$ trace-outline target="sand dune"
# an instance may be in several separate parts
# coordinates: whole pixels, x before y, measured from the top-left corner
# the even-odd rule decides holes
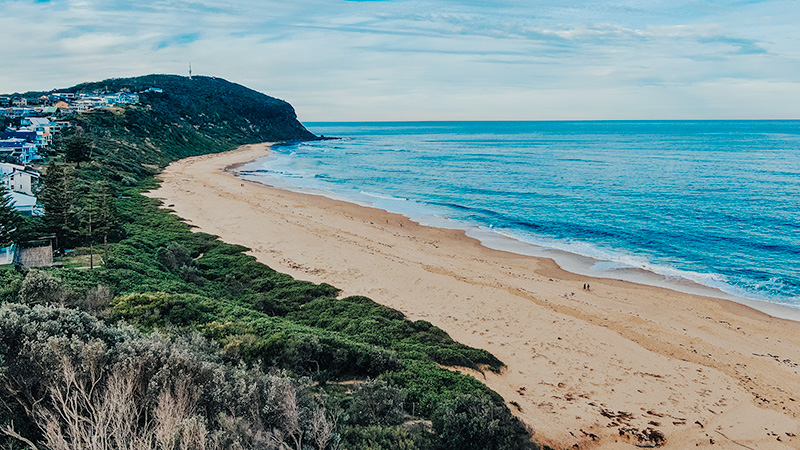
[[[772,317],[737,303],[614,280],[594,279],[565,272],[551,261],[488,249],[461,232],[421,226],[402,216],[322,197],[285,191],[239,180],[224,168],[266,155],[267,145],[244,146],[234,152],[190,158],[172,164],[163,172],[161,188],[151,193],[200,230],[221,236],[223,240],[252,248],[252,254],[272,268],[306,280],[331,283],[348,295],[359,294],[404,312],[412,320],[425,319],[445,330],[458,341],[490,351],[508,365],[502,374],[474,374],[505,398],[513,412],[533,428],[535,440],[560,448],[626,449],[639,442],[635,434],[650,429],[664,434],[669,449],[695,448],[768,449],[800,448],[800,370],[800,323]],[[588,281],[592,290],[582,289]]]

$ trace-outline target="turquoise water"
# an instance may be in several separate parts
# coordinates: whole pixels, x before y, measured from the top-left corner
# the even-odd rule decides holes
[[[693,281],[738,296],[800,306],[800,121],[675,121],[653,122],[604,121],[600,122],[421,122],[399,123],[312,123],[306,125],[315,134],[342,138],[275,147],[277,154],[243,168],[247,176],[269,184],[282,183],[286,187],[327,192],[337,197],[400,213],[423,222],[496,234],[548,249],[555,249],[592,258],[591,269],[601,275],[619,270],[642,269],[669,279]]]

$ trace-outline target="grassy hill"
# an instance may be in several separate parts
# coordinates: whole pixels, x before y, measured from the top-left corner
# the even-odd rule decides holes
[[[220,79],[155,75],[82,84],[67,91],[137,91],[156,86],[165,92],[142,95],[142,104],[76,114],[66,142],[78,135],[92,144],[91,158],[80,166],[64,162],[60,151],[47,168],[50,183],[58,172],[63,191],[49,194],[63,217],[34,224],[43,232],[61,233],[74,246],[102,246],[103,264],[94,270],[58,268],[21,273],[0,269],[0,445],[23,449],[19,436],[56,448],[80,448],[100,438],[115,442],[104,448],[166,448],[427,449],[537,449],[525,428],[511,414],[501,398],[478,381],[442,367],[459,366],[499,371],[504,365],[491,354],[456,343],[445,332],[424,321],[409,322],[401,313],[362,297],[339,298],[336,287],[299,281],[273,270],[245,254],[246,248],[224,243],[214,236],[198,232],[140,193],[155,186],[153,175],[163,166],[182,157],[231,149],[243,143],[316,138],[302,127],[289,104]]]
[[[140,94],[141,102],[147,104],[157,120],[168,126],[188,126],[209,139],[238,144],[249,142],[300,140],[315,139],[314,135],[305,129],[298,121],[294,110],[289,103],[266,95],[220,78],[199,76],[191,78],[172,75],[149,75],[135,78],[122,78],[82,84],[63,90],[65,92],[84,92],[113,93],[126,89],[132,92],[140,92],[152,88],[160,88],[162,93],[144,92]]]

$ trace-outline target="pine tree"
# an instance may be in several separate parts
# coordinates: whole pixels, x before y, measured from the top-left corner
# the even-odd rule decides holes
[[[19,212],[14,209],[13,204],[8,191],[5,185],[0,184],[0,248],[4,248],[14,243],[17,239],[23,219]]]
[[[94,262],[94,244],[98,242],[102,241],[104,245],[105,260],[108,256],[107,247],[108,237],[116,228],[118,224],[116,210],[111,192],[111,186],[105,181],[95,182],[88,195],[84,206],[81,211],[80,218],[81,225],[79,233],[84,239],[84,243],[88,243],[90,250],[90,268],[93,268]]]
[[[64,165],[51,162],[48,166],[43,178],[44,186],[39,196],[39,200],[44,206],[43,223],[47,231],[56,235],[57,245],[61,249],[65,248],[72,231],[75,220],[74,206],[74,193],[72,187],[71,175]]]
[[[76,163],[76,167],[80,169],[80,162],[91,161],[91,155],[92,149],[91,142],[85,135],[78,133],[66,139],[64,151],[65,161],[68,162],[72,162]]]

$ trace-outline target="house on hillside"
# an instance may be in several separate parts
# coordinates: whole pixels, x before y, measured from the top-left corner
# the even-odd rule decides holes
[[[75,94],[73,93],[56,92],[51,94],[50,95],[51,100],[70,100],[75,98]]]
[[[6,139],[0,138],[0,157],[10,157],[14,158],[23,164],[26,164],[38,158],[36,151],[37,149],[35,145],[22,138],[10,138]]]
[[[23,139],[27,142],[33,144],[37,150],[50,145],[52,138],[52,134],[48,131],[38,131],[28,128],[21,128],[16,130],[8,129],[1,134],[0,135],[0,139],[6,140],[7,139]]]
[[[113,94],[108,94],[103,96],[110,105],[120,105],[137,103],[139,102],[139,98],[138,94],[126,92],[120,92]]]
[[[39,216],[43,214],[43,207],[39,205],[35,194],[38,188],[40,176],[38,172],[28,169],[23,166],[9,163],[0,163],[0,184],[5,185],[9,192],[9,196],[15,209],[24,215],[33,216]]]
[[[27,169],[23,166],[7,163],[0,163],[0,182],[10,191],[21,193],[31,196],[35,195],[39,182],[40,174],[35,171]]]
[[[7,163],[0,163],[0,178],[4,177],[9,174],[17,170],[23,170],[26,168],[20,165]]]
[[[32,115],[36,112],[33,108],[25,106],[16,106],[7,111],[7,116],[12,118],[21,117]]]
[[[50,118],[44,117],[26,117],[22,119],[20,123],[22,127],[39,132],[53,134],[51,133],[57,132],[59,128],[58,124],[50,120]],[[45,109],[55,109],[54,107],[49,107]]]
[[[102,97],[90,97],[86,96],[74,102],[73,101],[73,106],[76,111],[80,112],[90,110],[96,108],[107,107],[110,105],[107,99]]]

